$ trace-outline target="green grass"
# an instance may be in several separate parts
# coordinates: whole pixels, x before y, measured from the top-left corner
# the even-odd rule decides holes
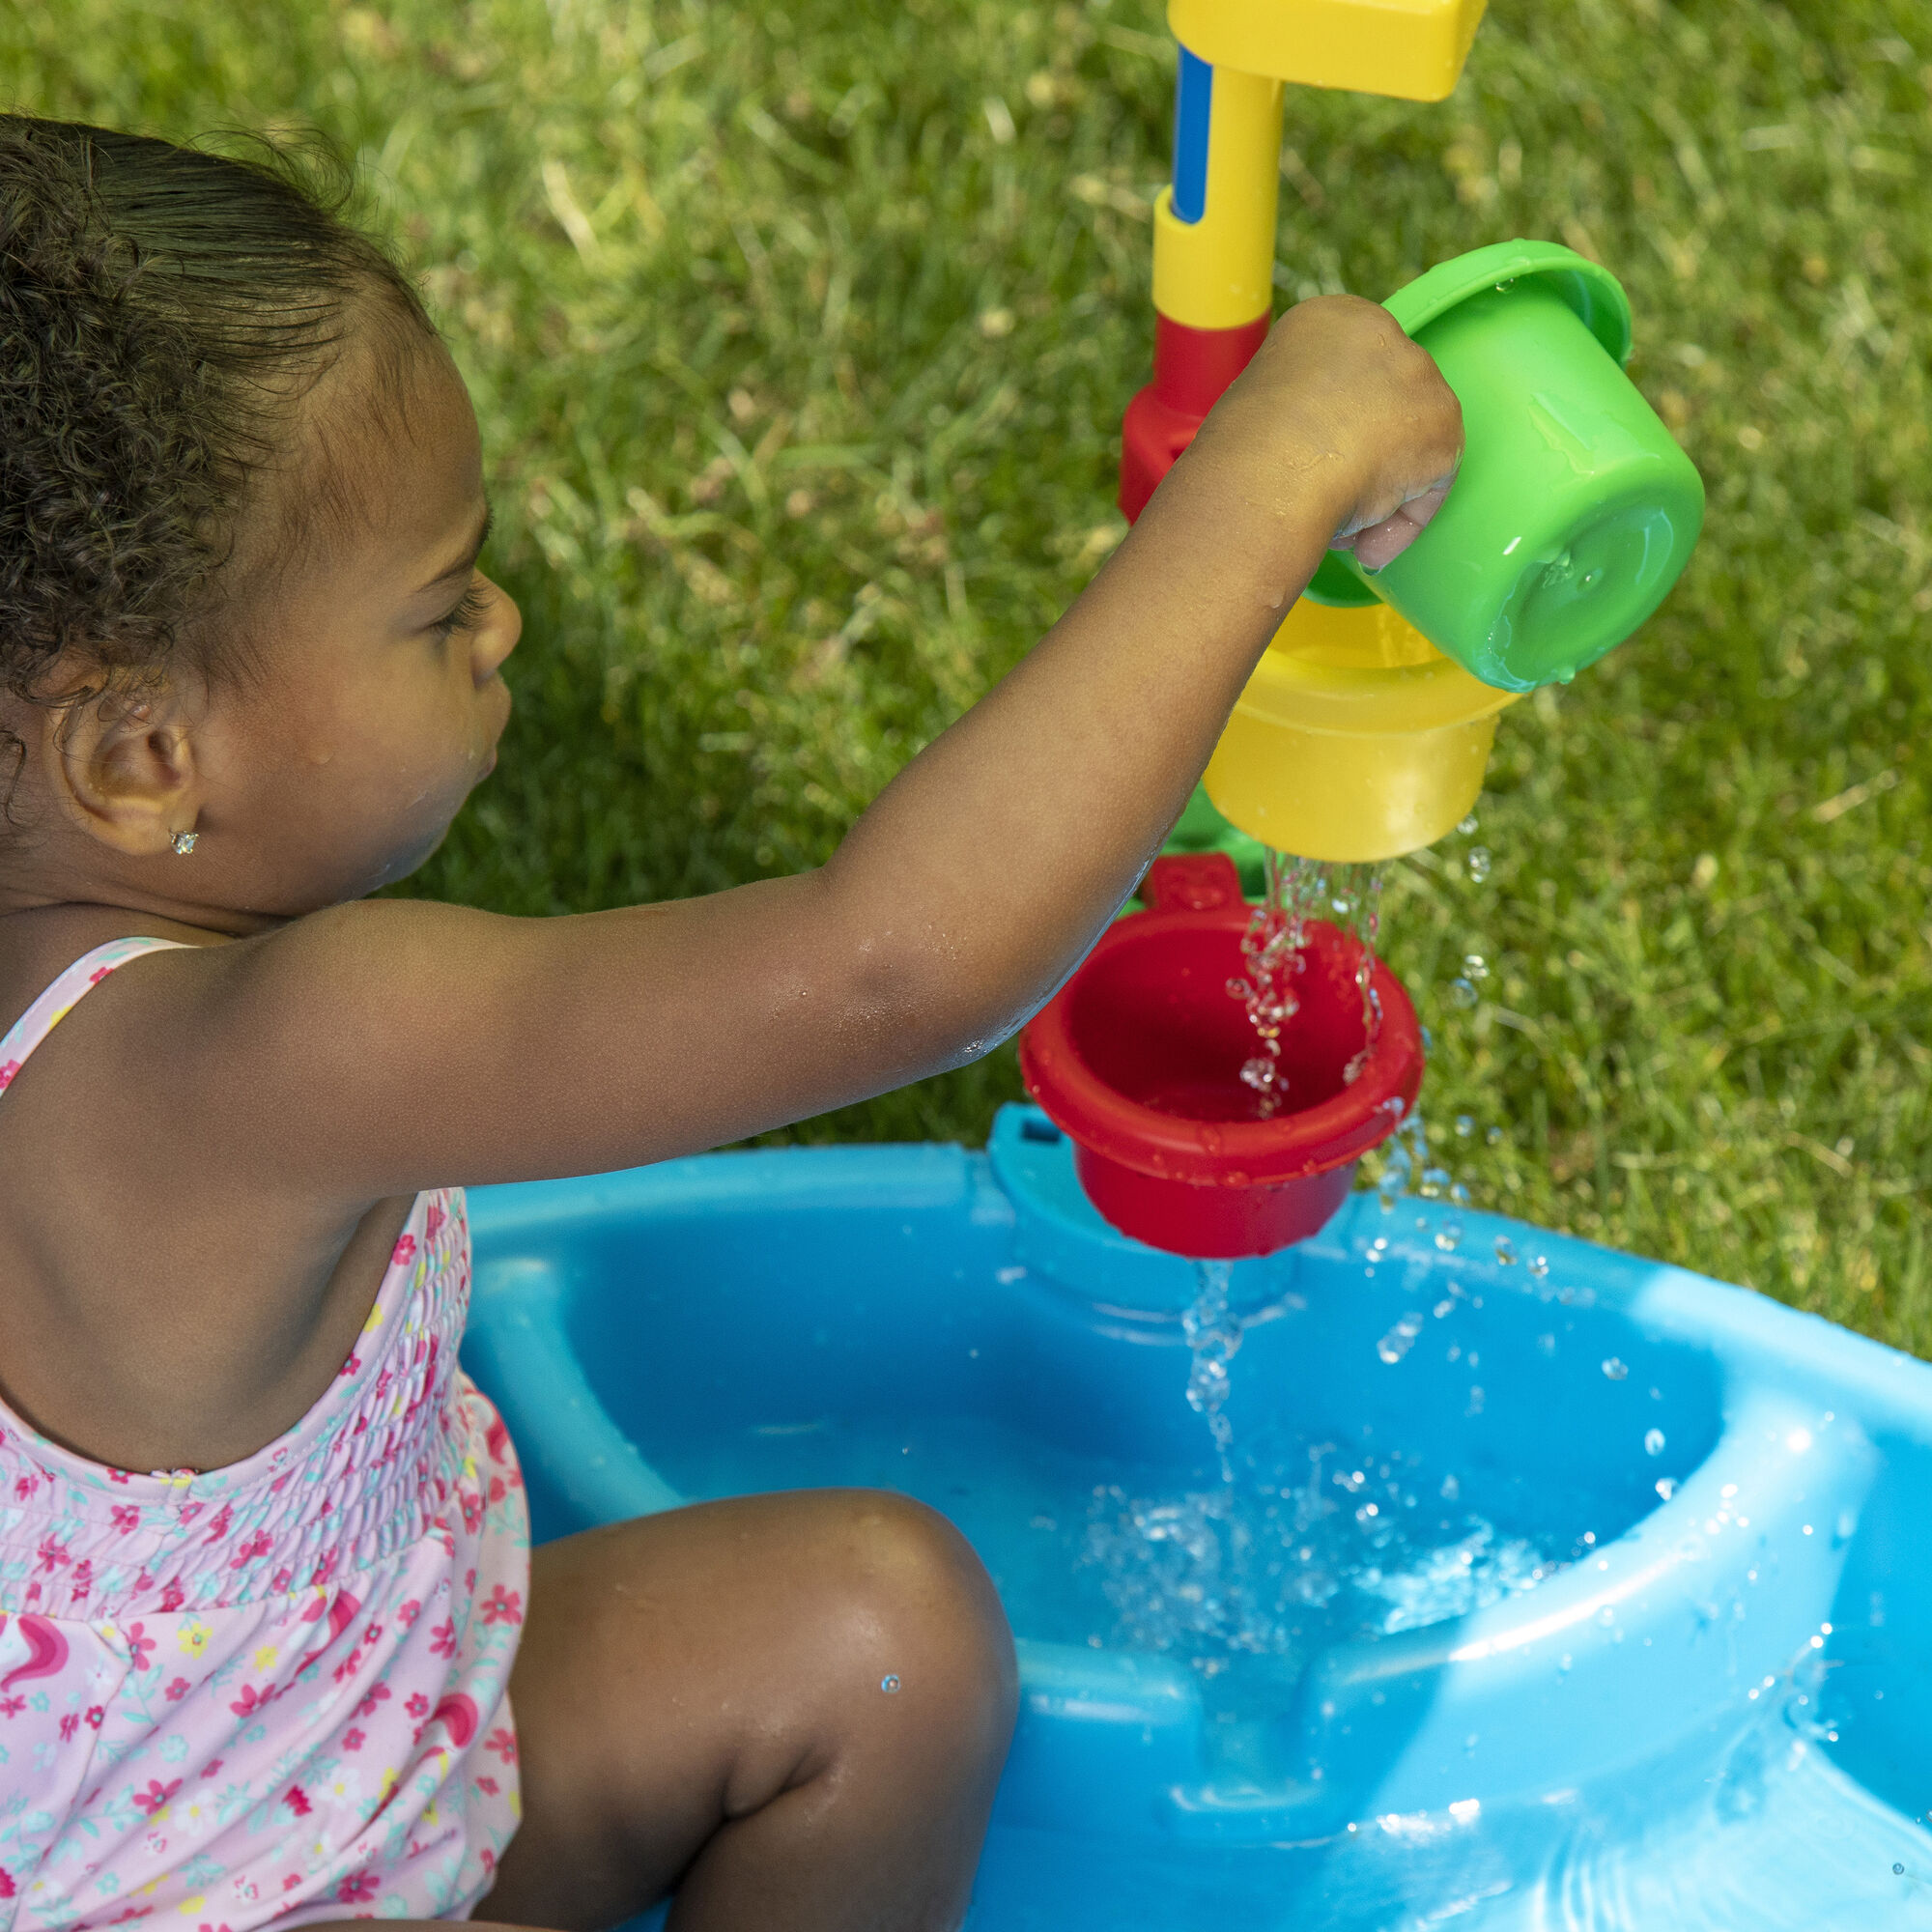
[[[0,91],[23,106],[185,135],[227,126],[319,125],[362,156],[375,210],[422,271],[479,403],[503,524],[495,561],[528,613],[505,763],[419,884],[429,892],[532,914],[698,892],[820,860],[884,779],[1027,648],[1119,535],[1111,501],[1117,422],[1150,352],[1148,200],[1164,172],[1173,52],[1151,4],[719,7],[526,0],[290,6],[286,0],[6,0]],[[1932,725],[1927,405],[1932,29],[1912,0],[1743,6],[1736,0],[1495,0],[1457,95],[1435,107],[1313,93],[1291,97],[1279,271],[1284,298],[1343,286],[1378,297],[1439,257],[1516,233],[1556,235],[1624,277],[1638,319],[1635,375],[1700,464],[1711,497],[1705,543],[1664,612],[1610,661],[1505,718],[1477,838],[1496,855],[1486,886],[1468,880],[1460,838],[1395,870],[1386,946],[1436,1033],[1427,1109],[1479,1201],[1740,1281],[1932,1354],[1926,1190],[1932,1183],[1932,990],[1924,819]],[[977,1135],[1017,1084],[1009,1051],[975,1068],[799,1128],[801,1137]],[[1492,965],[1474,1016],[1451,1009],[1445,984],[1470,950]]]

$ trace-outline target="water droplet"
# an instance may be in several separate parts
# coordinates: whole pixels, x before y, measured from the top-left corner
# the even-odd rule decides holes
[[[1453,1181],[1448,1191],[1450,1200],[1457,1206],[1467,1207],[1471,1205],[1471,1196],[1468,1187],[1460,1180]]]
[[[1404,1315],[1394,1327],[1378,1341],[1376,1349],[1382,1363],[1393,1365],[1401,1361],[1407,1353],[1423,1325],[1423,1318],[1419,1311],[1411,1311]]]
[[[1497,1236],[1493,1243],[1495,1260],[1500,1265],[1514,1265],[1518,1259],[1511,1241],[1507,1236]]]
[[[1474,835],[1478,828],[1478,821],[1476,815],[1471,813],[1459,822],[1457,829],[1458,833],[1465,837]]]
[[[1644,1447],[1647,1455],[1654,1457],[1662,1454],[1665,1446],[1665,1437],[1662,1432],[1656,1428],[1651,1428],[1644,1436]]]
[[[1613,1356],[1602,1362],[1602,1369],[1605,1376],[1614,1381],[1621,1381],[1629,1376],[1629,1367],[1619,1358]]]
[[[1459,977],[1450,982],[1450,994],[1452,1002],[1458,1009],[1464,1010],[1472,1009],[1478,1003],[1479,997],[1476,987],[1466,979]]]
[[[1903,1875],[1905,1871],[1905,1867],[1902,1862],[1894,1862],[1892,1866],[1892,1871],[1894,1875]]]
[[[1492,1147],[1501,1144],[1505,1136],[1502,1128],[1497,1125],[1492,1125],[1487,1129],[1484,1137],[1486,1144]]]
[[[1600,1608],[1596,1619],[1600,1625],[1606,1628],[1614,1624],[1617,1616],[1613,1605],[1605,1605]]]
[[[1675,1479],[1665,1477],[1659,1479],[1655,1485],[1656,1492],[1662,1500],[1669,1501],[1673,1495],[1676,1486]]]
[[[1459,1245],[1463,1233],[1462,1224],[1452,1221],[1439,1228],[1435,1235],[1435,1245],[1444,1253],[1454,1252]]]
[[[1463,966],[1466,977],[1472,980],[1479,981],[1486,980],[1490,975],[1490,969],[1484,956],[1476,952],[1470,952],[1464,956]]]
[[[1455,1123],[1455,1132],[1459,1138],[1467,1138],[1472,1134],[1475,1124],[1473,1117],[1467,1114],[1463,1114],[1456,1117]]]
[[[897,1692],[901,1687],[901,1681],[898,1675],[895,1673],[889,1673],[882,1679],[880,1688],[882,1691],[889,1694]]]
[[[1433,1031],[1424,1025],[1420,1030],[1420,1037],[1425,1053],[1433,1052],[1435,1045]]]
[[[1527,1264],[1528,1272],[1534,1278],[1541,1280],[1547,1277],[1548,1270],[1548,1264],[1546,1257],[1540,1254],[1531,1257]]]
[[[1475,883],[1480,884],[1486,882],[1492,867],[1492,855],[1486,847],[1476,846],[1469,851],[1465,861],[1469,877]]]

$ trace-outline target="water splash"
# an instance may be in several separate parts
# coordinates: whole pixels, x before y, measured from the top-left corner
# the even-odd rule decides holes
[[[1337,1641],[1404,1632],[1464,1614],[1526,1591],[1565,1566],[1566,1555],[1505,1533],[1486,1518],[1460,1510],[1456,1478],[1428,1479],[1416,1458],[1322,1441],[1299,1450],[1306,1463],[1255,1463],[1236,1488],[1148,1497],[1106,1484],[1094,1490],[1080,1562],[1097,1577],[1118,1623],[1111,1640],[1131,1649],[1180,1655],[1211,1678],[1241,1656],[1302,1660]]]

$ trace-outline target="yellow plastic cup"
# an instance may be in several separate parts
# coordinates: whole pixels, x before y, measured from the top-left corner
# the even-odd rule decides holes
[[[1520,696],[1485,683],[1435,649],[1414,627],[1384,604],[1339,609],[1303,598],[1293,606],[1243,692],[1203,778],[1210,801],[1231,823],[1266,846],[1323,863],[1371,863],[1434,844],[1470,811],[1481,790],[1498,714]]]

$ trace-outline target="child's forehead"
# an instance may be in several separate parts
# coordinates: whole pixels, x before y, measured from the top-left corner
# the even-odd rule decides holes
[[[474,412],[460,376],[440,344],[425,344],[400,366],[385,367],[379,356],[352,346],[306,401],[299,454],[284,478],[284,558],[337,568],[346,563],[364,570],[380,558],[405,570],[432,554],[452,552],[474,534],[483,496],[482,452]]]

